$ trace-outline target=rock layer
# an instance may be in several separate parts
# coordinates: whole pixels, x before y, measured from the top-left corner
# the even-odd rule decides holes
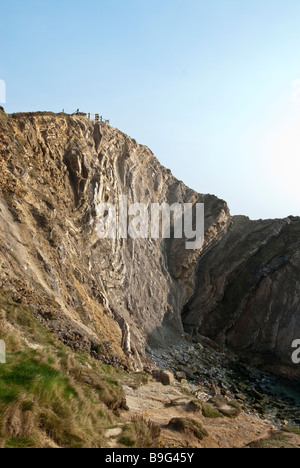
[[[252,363],[260,364],[267,370],[289,378],[300,378],[300,367],[292,363],[292,342],[300,336],[299,298],[300,294],[299,277],[300,255],[300,219],[291,217],[282,220],[252,221],[244,217],[234,217],[230,228],[219,243],[200,256],[197,271],[197,283],[194,295],[185,308],[183,316],[186,331],[196,336],[199,332],[251,359]]]
[[[184,240],[100,239],[97,235],[97,209],[100,203],[107,202],[117,205],[120,195],[127,195],[129,203],[145,203],[204,202],[206,206],[206,244],[227,227],[230,220],[227,204],[211,195],[199,195],[174,178],[170,171],[161,166],[150,150],[116,129],[89,121],[82,116],[57,115],[49,113],[7,115],[0,111],[1,196],[0,200],[1,284],[33,309],[41,322],[54,331],[69,345],[85,351],[115,354],[115,359],[129,360],[134,367],[141,368],[146,346],[165,346],[182,338],[181,309],[193,294],[195,265],[198,252],[185,250]]]
[[[7,115],[0,109],[0,286],[11,291],[12,297],[30,307],[43,325],[52,330],[70,347],[88,352],[110,363],[142,368],[148,350],[180,343],[184,336],[184,330],[196,339],[198,334],[204,335],[245,355],[255,362],[264,362],[272,372],[294,378],[300,375],[298,367],[291,364],[291,342],[300,336],[298,307],[299,289],[298,280],[300,219],[291,218],[281,220],[253,222],[243,217],[231,217],[226,203],[214,196],[198,194],[173,177],[170,171],[161,166],[150,150],[116,129],[88,121],[84,116],[44,113]],[[185,250],[185,240],[100,239],[97,234],[99,204],[106,201],[117,206],[120,195],[127,195],[129,203],[205,203],[205,242],[203,248],[195,251]]]

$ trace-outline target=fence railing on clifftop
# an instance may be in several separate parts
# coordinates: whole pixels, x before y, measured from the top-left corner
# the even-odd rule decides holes
[[[87,116],[88,120],[92,120],[96,122],[101,122],[101,123],[109,125],[111,120],[105,119],[99,114],[94,114],[88,113]]]

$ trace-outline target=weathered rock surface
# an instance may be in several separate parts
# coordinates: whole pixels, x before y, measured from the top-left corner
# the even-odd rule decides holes
[[[162,370],[154,370],[153,372],[153,376],[156,380],[160,382],[165,386],[169,386],[173,385],[174,381],[174,376],[170,371]]]
[[[198,422],[192,419],[186,418],[173,418],[169,423],[167,427],[170,429],[180,433],[188,434],[187,435],[196,437],[200,441],[204,439],[202,438],[208,437],[208,432],[202,427],[201,423]]]
[[[300,367],[292,363],[292,342],[300,336],[300,316],[299,311],[300,289],[299,277],[300,255],[300,218],[290,217],[282,220],[252,221],[244,217],[234,217],[230,228],[219,242],[200,256],[197,271],[197,280],[194,295],[185,308],[183,316],[186,331],[196,336],[200,333],[242,354],[251,358],[252,362],[262,364],[265,369],[287,378],[300,378]]]
[[[168,170],[162,167],[149,149],[115,129],[90,122],[85,117],[46,113],[7,115],[0,111],[0,167],[1,171],[0,220],[0,285],[32,308],[41,322],[60,336],[63,341],[72,347],[103,356],[112,355],[124,362],[128,359],[135,368],[141,368],[145,347],[166,346],[182,339],[183,331],[181,316],[182,308],[192,295],[194,287],[194,271],[198,252],[184,249],[185,240],[167,240],[100,239],[97,235],[97,209],[100,203],[107,202],[117,205],[120,195],[127,195],[129,203],[138,202],[145,203],[206,202],[206,244],[226,230],[230,220],[227,204],[211,195],[199,195],[174,178]]]
[[[190,400],[186,396],[185,387],[180,385],[169,387],[165,387],[156,382],[150,382],[146,385],[142,386],[137,390],[133,390],[130,386],[124,388],[129,411],[123,412],[122,416],[127,424],[138,415],[145,415],[153,422],[161,427],[164,446],[171,448],[243,448],[250,442],[267,436],[270,430],[274,428],[273,424],[267,423],[251,412],[243,413],[237,418],[233,420],[225,417],[212,418],[208,418],[202,414],[201,410],[194,412],[188,412],[186,405]],[[194,431],[188,430],[189,424],[183,424],[187,429],[187,434],[180,432],[176,432],[177,424],[169,428],[169,424],[174,418],[186,420],[191,420],[207,431],[207,436],[201,440],[195,437]],[[182,405],[167,404],[171,400],[180,401]],[[204,405],[203,401],[199,400],[196,405]],[[183,425],[179,423],[179,431]]]
[[[69,346],[92,354],[107,362],[142,369],[147,351],[179,344],[184,340],[184,330],[197,340],[198,333],[251,358],[252,362],[263,363],[273,372],[290,378],[300,378],[300,368],[291,363],[291,342],[300,337],[299,287],[300,219],[291,217],[281,220],[253,222],[244,217],[231,217],[226,203],[214,196],[198,194],[173,177],[169,170],[162,167],[149,149],[114,128],[91,122],[81,116],[45,113],[7,115],[0,109],[0,286],[11,292],[13,299],[30,307],[43,325],[52,330]],[[97,232],[99,203],[107,202],[117,205],[120,195],[127,195],[129,203],[205,203],[205,244],[202,250],[185,250],[185,240],[99,239]]]

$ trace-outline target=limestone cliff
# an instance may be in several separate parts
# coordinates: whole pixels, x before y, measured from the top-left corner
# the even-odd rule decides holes
[[[298,233],[300,223],[298,219],[253,222],[241,217],[231,217],[226,203],[214,196],[198,194],[173,177],[170,171],[161,166],[150,150],[116,129],[88,121],[84,116],[44,113],[7,115],[0,111],[0,166],[1,170],[0,195],[0,287],[9,291],[14,299],[29,307],[41,323],[72,348],[86,351],[110,363],[141,368],[149,349],[179,343],[185,331],[197,338],[198,332],[246,354],[267,361],[274,372],[288,372],[288,376],[299,376],[298,368],[290,366],[290,349],[292,340],[300,337],[298,313]],[[97,208],[102,201],[117,204],[120,195],[127,195],[129,203],[205,203],[205,245],[198,251],[185,250],[185,240],[100,239],[97,235]]]
[[[207,244],[228,227],[230,220],[227,204],[210,195],[199,195],[174,178],[169,170],[162,167],[149,149],[114,128],[89,121],[83,116],[58,115],[47,113],[8,115],[0,111],[1,196],[0,201],[1,274],[0,279],[2,287],[11,290],[16,299],[31,307],[39,320],[73,348],[99,354],[109,362],[129,362],[137,368],[141,367],[146,346],[165,346],[180,339],[183,333],[181,310],[193,293],[195,267],[197,252],[185,250],[183,241],[100,239],[97,235],[97,207],[102,201],[117,204],[120,195],[127,195],[129,203],[138,202],[145,203],[204,202],[206,207]]]

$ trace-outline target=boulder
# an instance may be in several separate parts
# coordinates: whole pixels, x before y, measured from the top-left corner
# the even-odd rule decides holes
[[[192,400],[194,401],[191,401],[187,404],[186,409],[187,412],[196,413],[202,413],[202,405],[200,401]]]
[[[241,408],[239,404],[235,401],[228,401],[224,399],[219,397],[216,398],[212,398],[208,403],[218,410],[223,416],[234,419],[234,418],[238,417],[241,413]]]
[[[188,418],[173,418],[169,423],[167,427],[167,428],[187,435],[196,437],[198,440],[202,440],[209,435],[205,429],[204,429],[200,423]]]
[[[170,371],[162,370],[155,370],[152,372],[152,376],[158,381],[161,382],[164,386],[168,386],[173,385],[175,378],[174,380],[174,376]]]
[[[186,377],[190,378],[188,379],[192,379],[194,378],[194,374],[193,370],[189,368],[184,366],[180,366],[179,369],[179,371],[185,373],[186,375]]]
[[[187,376],[185,372],[181,371],[178,371],[176,374],[176,379],[180,381],[185,380],[186,380]]]
[[[189,399],[182,397],[183,398],[178,398],[171,401],[167,406],[178,407],[183,407],[189,405],[190,401]]]

